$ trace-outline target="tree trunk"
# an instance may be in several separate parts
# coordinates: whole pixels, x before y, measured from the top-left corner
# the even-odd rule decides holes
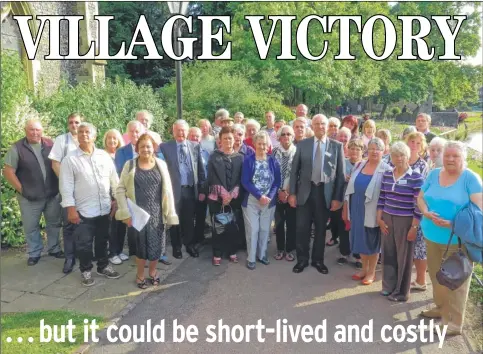
[[[385,115],[386,110],[388,105],[389,104],[385,103],[384,102],[382,110],[380,114],[380,118],[383,119]]]

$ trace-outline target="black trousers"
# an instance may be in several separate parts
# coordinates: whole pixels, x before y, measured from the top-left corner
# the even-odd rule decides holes
[[[312,184],[310,194],[305,204],[296,206],[296,228],[297,232],[296,239],[297,262],[309,262],[310,239],[312,222],[314,222],[315,230],[314,240],[312,250],[312,262],[324,262],[326,226],[329,215],[329,210],[326,205],[324,193],[324,184],[320,184],[316,186]]]
[[[345,227],[345,223],[342,218],[342,208],[335,211],[330,211],[332,240],[336,240],[339,239],[339,248],[341,255],[346,256],[350,256],[350,246],[349,231],[346,231]]]
[[[215,229],[212,226],[212,242],[213,256],[218,258],[225,254],[229,256],[235,254],[237,250],[240,236],[240,232],[230,233],[217,234]],[[214,202],[209,204],[209,208],[211,217],[220,212],[222,208],[222,204],[218,202]],[[236,209],[232,208],[232,210],[236,218]]]
[[[204,241],[205,237],[204,233],[206,216],[208,206],[206,202],[206,201],[201,202],[200,200],[196,201],[195,216],[195,227],[194,231],[195,237],[195,243],[200,243]]]
[[[171,242],[173,249],[181,249],[182,243],[186,246],[190,246],[193,245],[195,240],[194,235],[194,222],[196,205],[196,201],[193,187],[182,187],[180,199],[176,204],[176,209],[179,219],[179,225],[175,225],[170,228],[170,232]]]
[[[118,255],[123,252],[126,234],[127,229],[128,245],[129,251],[129,255],[136,255],[136,240],[134,230],[132,227],[128,228],[126,224],[121,221],[117,220],[113,217],[114,218],[110,218],[109,243],[109,256],[112,257]]]
[[[63,243],[64,249],[65,259],[75,259],[75,253],[76,249],[75,244],[75,239],[73,234],[75,229],[77,225],[68,222],[68,215],[67,208],[63,208],[62,212],[63,224],[62,235],[63,233]]]
[[[93,267],[92,263],[93,257],[93,243],[94,245],[95,258],[97,259],[97,270],[102,271],[108,264],[107,246],[109,227],[109,215],[105,215],[92,218],[86,218],[79,214],[81,219],[81,223],[75,226],[73,234],[76,241],[75,245],[80,263],[79,267],[81,272],[90,271]]]
[[[275,211],[275,230],[276,234],[277,250],[280,251],[292,252],[296,248],[296,244],[295,240],[296,236],[296,209],[291,207],[288,203],[277,203]]]
[[[236,243],[237,245],[237,250],[246,250],[247,248],[245,229],[244,218],[242,209],[240,204],[233,209],[236,219],[237,225],[239,230]]]

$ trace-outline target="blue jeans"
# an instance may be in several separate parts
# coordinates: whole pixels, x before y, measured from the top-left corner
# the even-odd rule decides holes
[[[255,262],[256,258],[261,259],[265,258],[267,253],[267,249],[270,232],[270,226],[273,218],[275,207],[268,207],[270,205],[262,206],[256,198],[251,195],[248,198],[247,207],[242,207],[244,219],[247,244],[248,262]]]
[[[21,215],[29,257],[40,257],[43,249],[43,244],[40,232],[40,221],[42,213],[46,221],[47,247],[49,253],[55,253],[61,250],[60,246],[61,210],[59,195],[48,199],[44,199],[37,201],[30,201],[17,193],[17,197],[21,211]]]

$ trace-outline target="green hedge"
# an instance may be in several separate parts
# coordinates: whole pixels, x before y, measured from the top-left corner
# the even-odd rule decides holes
[[[51,124],[61,131],[67,131],[66,117],[73,112],[79,112],[84,115],[87,121],[95,125],[98,130],[98,136],[97,143],[98,147],[102,147],[102,138],[106,130],[114,128],[124,132],[129,121],[134,119],[137,111],[145,109],[151,112],[154,116],[154,122],[151,129],[163,136],[165,115],[159,97],[150,86],[138,86],[131,81],[118,79],[114,81],[107,80],[104,84],[82,83],[73,87],[62,83],[58,91],[49,97],[36,96],[32,104],[38,112],[48,114],[51,118]]]
[[[32,95],[27,89],[25,74],[18,57],[2,54],[2,168],[5,154],[9,147],[16,141],[24,136],[23,126],[28,118],[39,117],[43,123],[45,136],[55,137],[66,130],[66,117],[73,112],[80,112],[92,123],[98,128],[97,146],[102,148],[102,138],[105,131],[114,127],[124,132],[127,123],[134,118],[135,112],[142,109],[146,109],[152,112],[155,118],[152,129],[163,135],[165,123],[165,117],[159,96],[150,86],[136,86],[133,82],[125,80],[107,81],[102,85],[95,85],[91,83],[83,83],[73,87],[62,84],[59,91],[48,97]],[[2,245],[15,246],[21,245],[25,242],[17,199],[14,191],[2,177],[1,196],[2,207],[1,240]]]

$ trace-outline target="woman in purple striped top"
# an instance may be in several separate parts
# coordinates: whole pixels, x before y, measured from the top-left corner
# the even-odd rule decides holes
[[[423,182],[423,177],[409,166],[410,150],[407,145],[402,142],[397,142],[391,148],[391,160],[395,166],[393,171],[388,171],[383,174],[381,189],[378,204],[377,221],[382,233],[382,240],[383,288],[381,294],[388,297],[392,301],[407,301],[411,284],[411,275],[414,247],[421,216],[416,201]]]

